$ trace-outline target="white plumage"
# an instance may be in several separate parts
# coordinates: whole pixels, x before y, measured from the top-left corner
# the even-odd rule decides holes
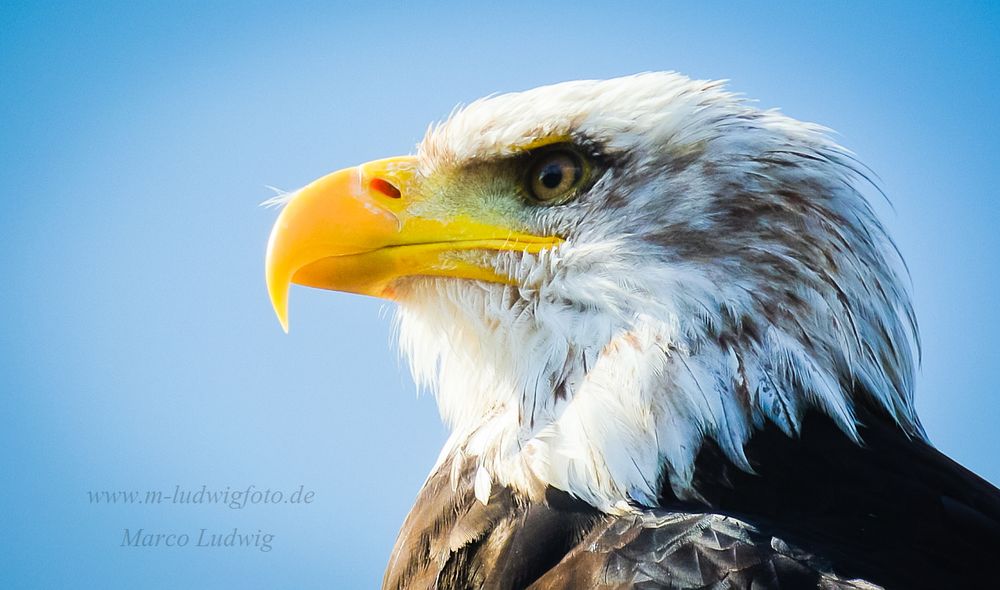
[[[564,245],[536,256],[502,253],[488,261],[520,286],[424,277],[408,279],[397,288],[399,340],[417,382],[432,391],[452,432],[441,458],[455,455],[454,474],[470,461],[477,465],[477,496],[494,481],[536,499],[547,485],[564,490],[608,513],[655,505],[658,486],[667,479],[678,497],[693,496],[694,459],[706,438],[714,440],[733,463],[750,470],[742,450],[753,433],[770,421],[793,437],[807,406],[825,411],[849,436],[857,437],[853,395],[866,390],[911,436],[923,436],[912,403],[916,329],[897,254],[865,199],[866,175],[848,152],[831,141],[822,128],[753,107],[715,82],[693,81],[677,74],[655,73],[611,80],[570,82],[476,101],[429,131],[417,152],[423,176],[512,153],[512,147],[562,135],[581,145],[597,145],[614,163],[577,202],[534,212],[532,226],[568,236]]]

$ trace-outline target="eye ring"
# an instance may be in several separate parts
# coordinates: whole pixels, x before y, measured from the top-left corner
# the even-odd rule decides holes
[[[534,159],[528,168],[526,187],[529,194],[537,201],[544,204],[556,204],[563,203],[570,199],[583,180],[585,175],[584,163],[578,154],[570,150],[559,149],[544,152]]]

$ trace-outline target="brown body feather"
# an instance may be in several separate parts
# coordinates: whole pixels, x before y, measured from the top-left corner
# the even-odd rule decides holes
[[[697,487],[705,502],[680,502],[666,489],[659,508],[624,517],[602,514],[562,492],[550,489],[545,502],[534,504],[521,500],[507,488],[495,488],[486,506],[474,498],[472,469],[461,474],[453,491],[448,460],[428,480],[402,530],[385,578],[385,589],[505,589],[532,588],[540,590],[654,588],[984,588],[997,586],[996,559],[1000,554],[1000,491],[920,440],[908,437],[885,417],[867,410],[863,416],[862,447],[850,440],[829,419],[816,412],[807,416],[800,439],[791,439],[773,427],[755,436],[747,450],[756,474],[735,469],[716,448],[706,447],[699,456]]]

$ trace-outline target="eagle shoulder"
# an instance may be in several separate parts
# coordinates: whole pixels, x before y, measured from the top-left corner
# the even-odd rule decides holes
[[[533,590],[562,590],[572,588],[594,588],[603,590],[664,588],[679,589],[722,588],[786,589],[790,588],[869,589],[881,587],[861,580],[847,580],[834,574],[828,562],[794,547],[780,539],[764,533],[748,523],[733,517],[715,513],[693,513],[662,511],[651,511],[630,517],[620,517],[602,522],[556,566],[529,587]]]
[[[543,502],[530,502],[505,487],[495,486],[486,505],[475,498],[473,467],[459,469],[453,477],[451,457],[447,459],[429,476],[401,530],[382,584],[386,590],[419,589],[457,590],[462,589],[508,590],[528,588],[539,590],[654,588],[878,588],[871,584],[845,580],[832,573],[829,564],[737,518],[716,513],[661,510],[648,510],[625,516],[603,514],[563,492],[550,488]]]

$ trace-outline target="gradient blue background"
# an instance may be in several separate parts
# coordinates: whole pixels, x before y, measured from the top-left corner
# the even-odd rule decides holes
[[[729,78],[732,88],[795,116],[828,125],[878,173],[896,208],[876,203],[909,263],[925,349],[917,402],[927,430],[940,448],[992,482],[1000,482],[997,380],[1000,357],[998,195],[995,189],[1000,158],[1000,11],[996,2],[927,8],[914,3],[836,4],[763,8],[757,4],[701,5],[577,2],[547,6],[507,1],[502,7],[228,3],[175,2],[168,5],[0,3],[0,261],[1,265],[0,412],[0,575],[4,587],[201,588],[375,587],[403,517],[445,437],[431,397],[418,398],[389,341],[388,303],[298,288],[292,294],[291,335],[282,334],[266,299],[263,277],[264,244],[276,212],[257,207],[269,194],[264,185],[293,189],[332,169],[412,150],[428,124],[478,96],[570,79],[613,76],[646,70],[675,69],[696,77]],[[310,506],[258,506],[236,511],[216,506],[100,506],[87,503],[88,490],[173,488],[174,484],[316,490]],[[276,533],[273,551],[121,548],[122,528],[185,532],[235,527]]]

